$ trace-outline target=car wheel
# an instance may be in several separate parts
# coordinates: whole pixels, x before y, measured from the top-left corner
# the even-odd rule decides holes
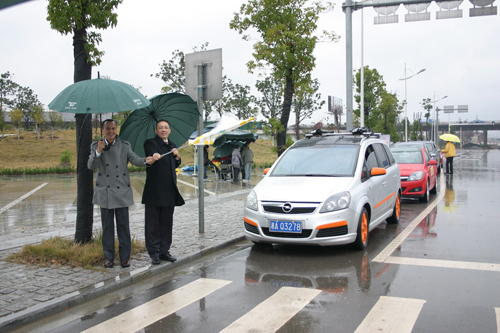
[[[357,231],[357,235],[356,239],[354,243],[354,247],[359,250],[363,250],[367,248],[368,240],[368,231],[369,219],[368,214],[366,208],[363,208],[360,218],[358,222]]]
[[[430,196],[430,192],[429,187],[430,185],[428,180],[426,187],[425,192],[423,197],[419,198],[420,202],[425,202],[425,203],[429,202]]]
[[[388,219],[387,217],[387,222],[390,224],[395,224],[399,223],[400,217],[401,205],[400,198],[400,194],[398,193],[395,204],[393,209],[393,213]]]

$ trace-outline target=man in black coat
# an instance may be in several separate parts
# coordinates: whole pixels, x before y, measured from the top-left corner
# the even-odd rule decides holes
[[[176,171],[175,170],[181,163],[181,158],[174,143],[167,139],[171,131],[168,121],[162,120],[158,120],[156,128],[156,136],[145,141],[144,148],[147,156],[152,156],[156,162],[147,169],[146,181],[143,194],[142,203],[145,204],[145,235],[146,247],[154,265],[160,264],[160,260],[173,262],[177,259],[169,253],[172,241],[173,214],[175,206],[180,206],[185,203],[177,187]],[[161,154],[170,153],[162,157]]]

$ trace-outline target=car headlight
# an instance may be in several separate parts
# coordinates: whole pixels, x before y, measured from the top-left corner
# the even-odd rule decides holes
[[[413,181],[420,180],[422,179],[424,175],[423,171],[418,171],[409,175],[408,180],[409,181]]]
[[[258,202],[256,193],[252,190],[247,197],[245,205],[248,208],[257,211],[258,209]]]
[[[343,209],[348,208],[351,200],[351,196],[349,192],[345,191],[345,192],[338,193],[329,197],[325,202],[320,210],[320,213],[330,212]]]

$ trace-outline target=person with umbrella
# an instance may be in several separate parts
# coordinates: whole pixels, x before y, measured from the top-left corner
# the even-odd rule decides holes
[[[451,141],[447,141],[445,148],[441,151],[446,154],[445,155],[446,161],[446,170],[445,174],[453,174],[453,160],[456,154],[456,150],[455,146]]]
[[[251,173],[254,155],[249,146],[250,142],[247,142],[243,147],[243,149],[241,153],[242,157],[245,176],[244,179],[248,181],[252,180],[251,179]]]
[[[116,216],[116,226],[119,243],[119,254],[121,266],[125,268],[130,266],[131,242],[128,207],[134,204],[133,197],[127,165],[129,162],[136,166],[144,167],[148,164],[153,164],[155,160],[151,156],[146,158],[140,157],[133,152],[129,143],[120,139],[117,134],[117,123],[111,119],[105,119],[102,124],[104,136],[102,140],[92,143],[90,156],[87,165],[90,170],[98,169],[93,198],[93,203],[101,206],[102,236],[102,243],[105,259],[104,268],[113,268],[115,255],[114,236],[114,220]]]
[[[172,232],[174,207],[184,205],[184,201],[177,187],[176,171],[175,170],[181,163],[181,158],[176,145],[169,137],[171,130],[169,122],[165,120],[158,120],[156,127],[156,137],[145,140],[144,147],[145,155],[152,156],[157,161],[145,171],[147,172],[142,202],[145,206],[145,237],[146,247],[154,265],[160,264],[160,260],[175,262],[177,259],[170,254],[170,249],[172,242]]]

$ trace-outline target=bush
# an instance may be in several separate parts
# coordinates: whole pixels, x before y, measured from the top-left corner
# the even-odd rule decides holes
[[[71,162],[71,153],[68,151],[66,150],[61,153],[60,161],[61,165],[65,166],[69,166]]]

